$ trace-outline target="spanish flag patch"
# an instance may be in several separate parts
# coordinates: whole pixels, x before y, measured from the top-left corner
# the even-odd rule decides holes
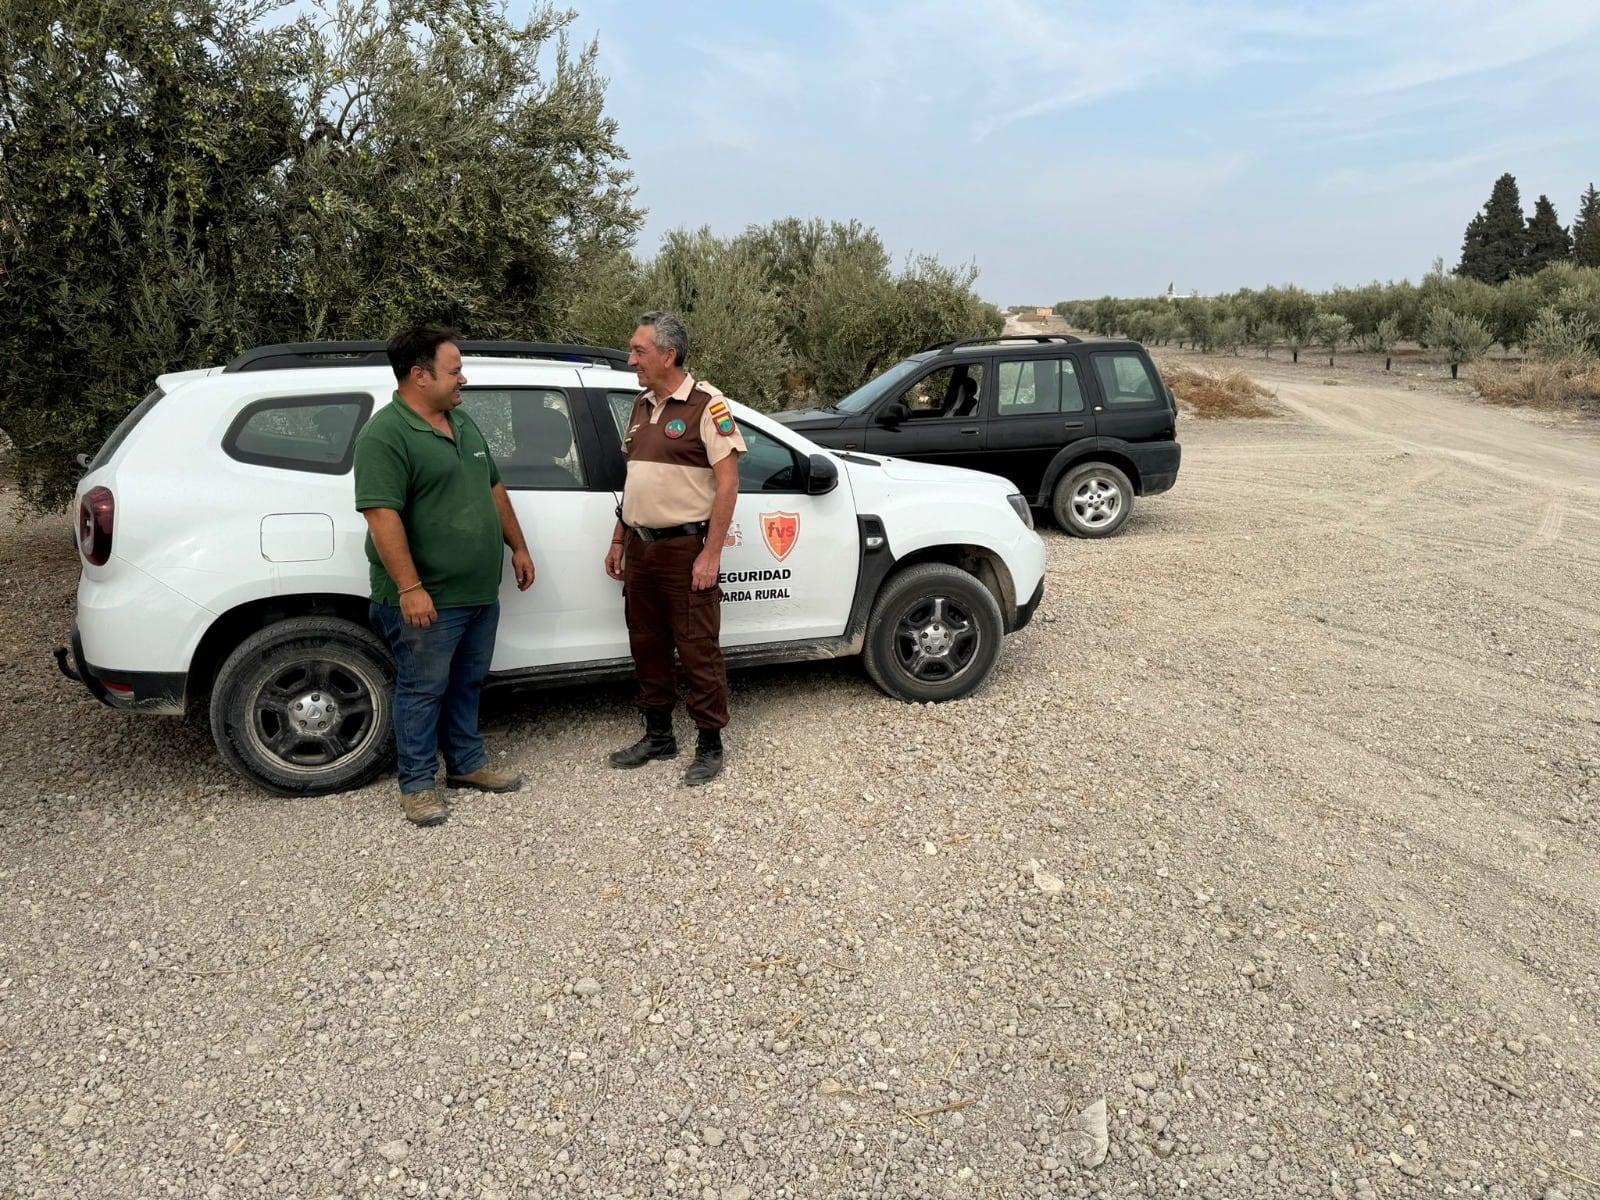
[[[726,403],[720,399],[715,399],[709,406],[709,411],[714,421],[717,431],[721,436],[728,437],[734,435],[736,428],[732,415]]]

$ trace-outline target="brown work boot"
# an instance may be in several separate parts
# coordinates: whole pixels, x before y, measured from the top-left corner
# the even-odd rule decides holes
[[[411,793],[402,793],[401,800],[405,816],[408,821],[419,826],[433,826],[443,823],[447,818],[447,812],[436,791],[431,788]]]
[[[447,786],[454,788],[468,788],[486,792],[501,793],[514,792],[521,788],[523,781],[522,776],[486,766],[467,775],[457,776],[447,774],[446,779]]]

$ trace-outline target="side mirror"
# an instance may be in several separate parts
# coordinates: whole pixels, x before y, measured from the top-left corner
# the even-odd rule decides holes
[[[806,466],[806,493],[812,495],[823,495],[837,488],[839,476],[838,466],[832,456],[814,452],[808,458]]]
[[[907,406],[899,402],[895,402],[885,407],[878,415],[876,419],[878,425],[888,428],[894,428],[910,418],[911,412]]]

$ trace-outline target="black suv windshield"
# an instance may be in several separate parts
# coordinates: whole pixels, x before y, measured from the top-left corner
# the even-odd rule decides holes
[[[860,413],[872,408],[881,398],[922,365],[917,359],[906,359],[857,389],[833,406],[835,410],[848,413]]]

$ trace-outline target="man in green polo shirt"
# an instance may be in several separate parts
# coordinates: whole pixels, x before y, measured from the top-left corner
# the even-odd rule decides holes
[[[498,620],[504,545],[511,550],[513,572],[520,591],[533,585],[535,570],[522,532],[481,430],[459,406],[465,378],[455,330],[434,326],[406,330],[388,342],[388,356],[398,383],[393,401],[374,415],[357,438],[354,457],[356,506],[367,519],[371,591],[370,619],[392,646],[398,666],[393,718],[402,806],[407,819],[417,825],[439,825],[448,814],[435,789],[439,752],[443,751],[447,785],[496,792],[515,791],[522,778],[491,767],[478,725],[479,696],[491,662]]]

